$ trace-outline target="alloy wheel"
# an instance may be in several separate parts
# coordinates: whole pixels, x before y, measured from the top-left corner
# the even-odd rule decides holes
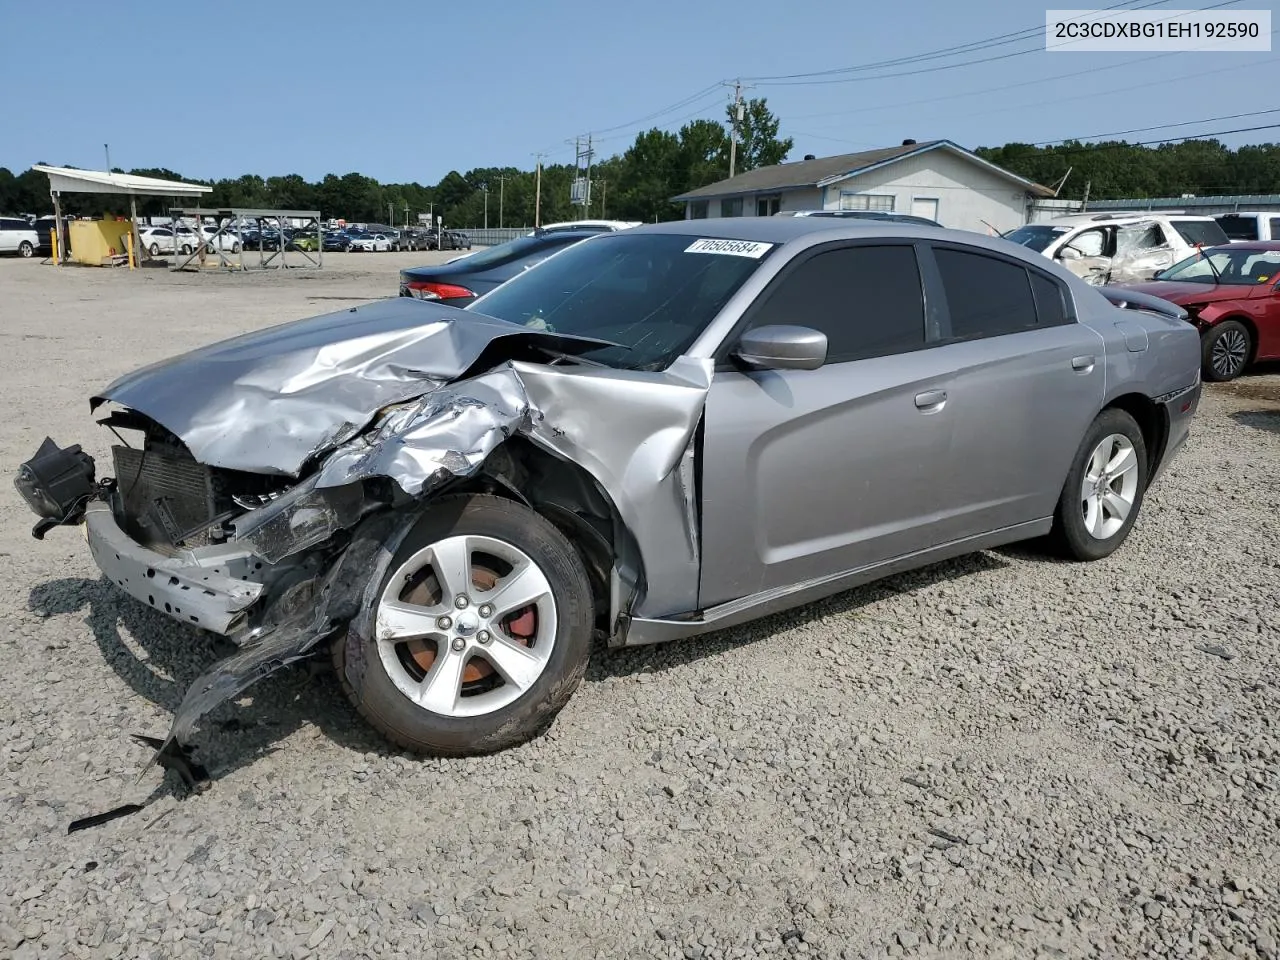
[[[1223,331],[1212,346],[1210,362],[1215,373],[1225,379],[1231,379],[1238,375],[1247,360],[1249,346],[1247,337],[1243,331],[1233,327]]]
[[[557,608],[549,578],[526,552],[503,540],[475,534],[446,537],[414,553],[391,577],[381,596],[375,619],[375,636],[382,665],[395,687],[418,706],[442,717],[459,718],[480,716],[505,707],[527,692],[544,672],[554,646],[557,627]]]
[[[1095,448],[1089,459],[1082,482],[1081,503],[1085,528],[1092,537],[1098,540],[1107,540],[1121,530],[1133,508],[1138,492],[1138,458],[1132,442],[1125,436],[1119,433],[1106,436]]]

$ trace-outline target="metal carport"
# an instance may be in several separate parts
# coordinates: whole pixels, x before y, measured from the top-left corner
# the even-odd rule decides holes
[[[211,192],[211,186],[117,173],[40,165],[36,165],[32,168],[49,176],[51,194],[54,204],[59,263],[67,260],[66,232],[59,198],[64,193],[127,195],[130,199],[130,210],[134,249],[141,250],[137,224],[136,201],[137,196],[186,197],[200,197]]]

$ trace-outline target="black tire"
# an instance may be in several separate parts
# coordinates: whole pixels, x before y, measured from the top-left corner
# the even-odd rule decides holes
[[[1123,410],[1110,408],[1102,411],[1089,427],[1075,455],[1056,508],[1050,542],[1057,552],[1071,559],[1085,561],[1101,559],[1115,551],[1127,537],[1140,512],[1148,479],[1148,454],[1142,433],[1133,417]],[[1082,489],[1089,463],[1095,451],[1105,439],[1114,435],[1123,436],[1131,444],[1137,460],[1136,491],[1127,515],[1120,527],[1103,539],[1093,535],[1087,527]]]
[[[549,581],[558,617],[552,650],[544,670],[523,694],[511,703],[479,716],[459,718],[433,713],[411,701],[394,683],[380,657],[376,640],[350,630],[333,644],[333,661],[345,694],[362,716],[390,742],[413,753],[453,756],[486,754],[512,747],[540,735],[552,722],[584,677],[593,643],[594,615],[591,587],[582,560],[572,544],[551,523],[520,503],[488,495],[449,497],[435,503],[401,545],[376,593],[377,597],[417,551],[446,537],[464,534],[486,536],[509,543],[532,559]]]
[[[1202,335],[1202,376],[1205,381],[1222,382],[1233,380],[1241,374],[1250,360],[1253,350],[1253,339],[1248,327],[1236,320],[1225,320],[1212,327]]]
[[[182,244],[180,251],[181,255],[185,256],[190,254],[192,250],[191,246],[187,244]]]
[[[34,256],[35,250],[34,245],[28,241],[22,241],[19,246],[18,251],[20,256],[24,258],[30,258]]]
[[[159,253],[159,248],[157,243],[153,243],[149,248],[148,252],[151,257],[158,257]]]
[[[241,250],[241,245],[237,242],[233,242],[230,251],[233,254],[239,254]]]

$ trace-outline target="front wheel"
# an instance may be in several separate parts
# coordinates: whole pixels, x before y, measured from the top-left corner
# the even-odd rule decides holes
[[[1235,379],[1243,372],[1252,352],[1252,338],[1248,329],[1237,320],[1225,320],[1210,328],[1202,337],[1202,373],[1205,380],[1223,382]]]
[[[148,251],[151,257],[158,257],[159,253],[159,249],[158,244],[154,243],[150,245],[150,246]]]
[[[30,258],[34,255],[35,249],[33,244],[28,241],[22,241],[19,246],[18,251],[21,257],[26,258]]]
[[[546,729],[577,687],[585,673],[593,639],[594,612],[590,585],[580,555],[555,526],[521,503],[486,495],[442,499],[432,506],[398,550],[378,591],[371,638],[350,631],[334,645],[334,659],[345,693],[362,715],[392,743],[414,752],[447,755],[490,753],[527,741]]]
[[[1073,559],[1084,561],[1100,559],[1114,552],[1125,540],[1140,511],[1148,478],[1148,454],[1141,431],[1133,418],[1123,410],[1112,408],[1102,411],[1090,426],[1075,456],[1056,509],[1051,537],[1060,552]]]

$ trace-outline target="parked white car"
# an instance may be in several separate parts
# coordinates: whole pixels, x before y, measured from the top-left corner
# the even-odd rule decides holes
[[[219,235],[217,226],[210,225],[201,225],[200,230],[202,235],[208,244],[224,252],[240,253],[240,242],[234,231],[230,230]]]
[[[150,256],[154,257],[164,254],[172,254],[174,250],[174,232],[172,228],[161,226],[139,227],[139,236],[142,247]]]
[[[1046,222],[1029,224],[1004,234],[1003,238],[1040,252],[1093,285],[1151,280],[1154,274],[1193,254],[1199,249],[1228,243],[1227,236],[1213,217],[1178,214],[1163,215],[1121,212],[1117,213],[1069,215]]]
[[[39,236],[34,226],[25,219],[17,217],[0,217],[0,253],[15,253],[22,257],[27,258],[34,256],[39,247]]]
[[[1221,214],[1214,217],[1226,234],[1229,242],[1271,241],[1280,240],[1280,211],[1238,211],[1228,214]]]
[[[351,252],[361,251],[366,252],[390,252],[393,248],[393,242],[384,234],[374,234],[354,237],[349,248]]]

